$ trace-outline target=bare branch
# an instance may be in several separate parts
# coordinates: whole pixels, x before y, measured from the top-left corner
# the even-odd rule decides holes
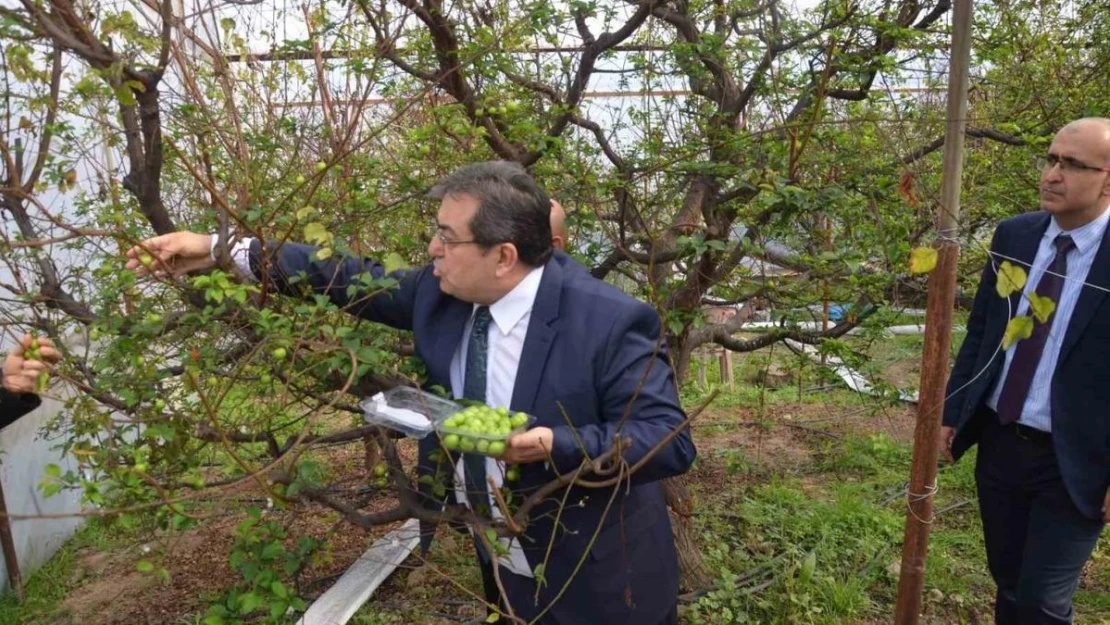
[[[991,129],[970,127],[965,131],[966,136],[989,139],[1012,146],[1025,146],[1029,143],[1022,138]],[[942,135],[933,141],[894,161],[894,165],[904,165],[912,163],[943,147],[946,138]]]

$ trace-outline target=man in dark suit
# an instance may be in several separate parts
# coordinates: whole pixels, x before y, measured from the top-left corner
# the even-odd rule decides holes
[[[527,493],[610,449],[618,436],[632,443],[622,456],[632,467],[684,424],[673,373],[664,349],[658,315],[651,307],[596,279],[566,255],[552,250],[550,199],[518,164],[494,162],[466,166],[444,179],[430,194],[440,200],[435,235],[428,247],[432,265],[394,275],[400,285],[374,297],[357,292],[361,276],[386,277],[381,264],[360,258],[318,260],[315,247],[293,244],[264,247],[256,241],[239,241],[230,254],[247,275],[262,276],[290,295],[305,285],[354,315],[414,332],[416,353],[425,361],[430,383],[452,389],[454,394],[537,416],[535,427],[510,439],[503,461],[521,464],[516,490]],[[678,565],[660,480],[687,471],[696,454],[688,429],[683,429],[615,489],[578,486],[555,495],[534,510],[523,540],[514,540],[498,561],[506,599],[520,617],[557,625],[677,624]],[[139,257],[145,247],[157,258],[155,266],[177,273],[211,265],[211,236],[186,233],[159,236],[130,251],[129,267],[141,269]],[[456,500],[474,506],[482,505],[487,475],[500,484],[505,466],[474,454],[463,454],[456,467]],[[478,547],[489,601],[498,601],[490,576],[490,555]],[[438,441],[431,435],[421,442],[422,468]]]
[[[976,478],[989,567],[997,586],[995,613],[999,625],[1063,624],[1072,622],[1072,598],[1082,569],[1110,516],[1110,377],[1106,347],[1110,342],[1110,243],[1107,233],[1110,202],[1110,119],[1088,118],[1069,123],[1055,136],[1041,169],[1040,198],[1042,211],[1008,219],[997,226],[966,331],[948,386],[940,446],[952,462],[978,442]],[[1002,351],[1001,342],[1010,318],[1030,314],[1030,300],[1055,302],[1051,316],[1034,322],[1032,335]],[[1002,261],[1029,269],[1025,288],[1004,299],[996,290]]]
[[[49,374],[51,365],[60,359],[60,354],[49,340],[44,338],[37,339],[39,345],[37,358],[28,358],[28,351],[31,351],[33,338],[26,334],[5,358],[0,373],[0,428],[7,426],[34,409],[41,403],[39,397],[34,393],[40,374],[44,373]]]

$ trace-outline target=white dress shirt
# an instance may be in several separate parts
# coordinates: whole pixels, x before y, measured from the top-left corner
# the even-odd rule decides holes
[[[488,336],[486,404],[494,408],[510,406],[515,386],[515,382],[532,309],[544,271],[543,266],[534,269],[512,290],[489,307],[492,319]],[[475,304],[451,362],[449,372],[452,392],[456,399],[463,396],[467,350],[474,319],[473,311],[479,307]],[[509,547],[509,555],[498,558],[500,565],[517,574],[531,577],[532,573],[518,540],[499,539]],[[456,500],[463,505],[469,505],[465,490],[464,464],[461,457],[456,465],[455,490]],[[502,462],[486,456],[486,475],[493,478],[498,489],[503,483],[505,466]],[[503,516],[491,493],[489,504],[492,517],[496,519]]]
[[[1051,326],[1018,422],[1046,432],[1052,432],[1051,409],[1051,382],[1056,370],[1061,347],[1076,304],[1083,289],[1087,275],[1105,235],[1110,214],[1108,210],[1091,222],[1068,232],[1063,231],[1053,218],[1040,241],[1036,255],[1030,268],[1024,289],[1015,316],[1027,314],[1029,309],[1028,295],[1033,292],[1055,255],[1054,239],[1061,234],[1069,234],[1076,246],[1067,254],[1067,274],[1057,306],[1049,321]],[[1019,341],[1006,350],[1003,369],[986,404],[993,410],[997,410],[998,402]]]
[[[489,307],[492,319],[488,336],[486,404],[494,408],[510,406],[530,316],[544,271],[542,266],[532,270],[509,292]],[[452,394],[457,398],[463,397],[466,355],[475,312],[478,306],[474,305],[450,364],[449,372]],[[499,564],[516,574],[532,577],[531,569],[517,539],[503,539],[499,541],[508,547],[510,553],[499,557]],[[233,245],[230,255],[239,271],[250,279],[255,280],[249,262],[250,238],[243,238]],[[461,456],[455,468],[455,496],[460,504],[470,506],[465,490],[466,481]],[[503,484],[505,469],[503,462],[486,456],[486,475],[493,478],[498,489]],[[503,518],[491,491],[489,505],[493,519]]]

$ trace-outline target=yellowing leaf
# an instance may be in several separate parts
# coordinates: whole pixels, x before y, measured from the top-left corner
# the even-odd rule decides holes
[[[1029,293],[1029,299],[1030,309],[1038,322],[1042,323],[1046,323],[1056,309],[1056,304],[1051,298],[1039,296],[1035,293]]]
[[[331,257],[333,253],[333,249],[326,247],[317,249],[315,254],[317,259],[322,261],[327,259]]]
[[[385,273],[389,274],[398,270],[408,268],[408,262],[396,252],[390,252],[385,258],[383,262],[383,266]]]
[[[996,290],[1001,297],[1007,298],[1015,292],[1020,292],[1024,287],[1027,279],[1027,275],[1024,269],[1018,266],[1013,265],[1007,261],[1003,261],[999,269],[996,284]]]
[[[1008,323],[1003,337],[1002,346],[1004,350],[1009,348],[1017,341],[1031,337],[1034,325],[1034,321],[1032,317],[1025,315],[1013,318]]]
[[[910,269],[911,273],[916,274],[929,273],[935,268],[938,258],[938,253],[936,249],[925,247],[919,247],[912,250],[910,257]]]
[[[500,614],[495,611],[490,613],[487,617],[485,621],[487,623],[493,623],[497,622],[500,618]]]
[[[311,222],[304,227],[304,235],[307,242],[319,246],[326,246],[330,244],[332,240],[332,236],[323,224],[318,222]]]

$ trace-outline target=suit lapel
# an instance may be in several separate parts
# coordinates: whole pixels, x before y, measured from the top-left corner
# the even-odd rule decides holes
[[[433,380],[440,381],[448,391],[452,391],[450,376],[450,365],[463,334],[466,323],[473,310],[473,305],[451,297],[445,297],[442,301],[445,308],[440,319],[436,323],[438,332],[435,337],[433,349],[429,352],[439,357],[425,359],[425,363]]]
[[[557,321],[564,276],[563,269],[554,257],[545,266],[543,276],[529,318],[529,323],[515,379],[511,409],[528,412],[533,411],[535,399],[545,370],[550,351],[557,333]]]
[[[1094,258],[1085,281],[1089,286],[1083,286],[1070,318],[1064,340],[1059,355],[1058,362],[1062,363],[1071,349],[1079,340],[1086,326],[1098,308],[1106,294],[1105,289],[1110,289],[1110,227],[1102,240]]]

